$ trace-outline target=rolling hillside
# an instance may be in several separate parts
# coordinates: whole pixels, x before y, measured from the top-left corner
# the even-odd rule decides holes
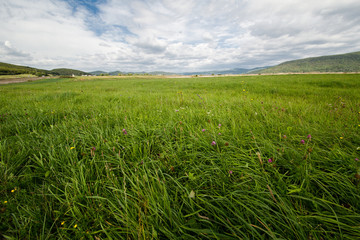
[[[26,66],[23,66],[0,62],[0,75],[12,75],[27,74],[31,74],[39,76],[48,75],[60,75],[69,76],[74,75],[78,76],[90,74],[79,70],[64,68],[59,68],[51,70],[47,70],[34,68]]]
[[[0,75],[10,75],[27,74],[31,74],[39,76],[43,75],[47,75],[49,72],[49,71],[41,69],[31,68],[33,67],[21,66],[12,64],[4,63],[0,62]]]
[[[297,60],[290,61],[282,63],[276,66],[261,70],[250,72],[253,73],[291,73],[314,72],[360,72],[360,52],[354,52],[352,53],[343,54],[339,55],[335,55],[316,57],[308,58]]]
[[[54,69],[50,71],[51,74],[56,75],[60,75],[69,76],[73,75],[78,76],[84,75],[88,75],[90,74],[79,70],[78,70],[63,68],[57,68],[59,69]]]

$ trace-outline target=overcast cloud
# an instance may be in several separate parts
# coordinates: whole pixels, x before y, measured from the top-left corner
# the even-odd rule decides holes
[[[0,61],[10,63],[48,69],[60,67],[72,68],[87,71],[101,70],[110,71],[154,71],[158,70],[178,72],[246,68],[274,65],[284,61],[314,56],[329,55],[360,51],[360,0],[323,0],[319,1],[307,0],[140,0],[0,0]]]

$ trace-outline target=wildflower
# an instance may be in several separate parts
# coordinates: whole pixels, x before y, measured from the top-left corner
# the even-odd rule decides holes
[[[175,112],[179,112],[179,110],[175,110]]]
[[[189,198],[195,198],[195,193],[192,189],[189,195]]]
[[[4,201],[4,204],[7,204],[8,202],[9,201]]]
[[[206,130],[207,129],[202,129],[202,132],[205,132]]]
[[[243,93],[244,92],[247,90],[243,89]]]
[[[76,148],[74,147],[70,147],[71,150]]]
[[[232,170],[229,170],[229,171],[230,176],[233,172]]]
[[[340,139],[343,139],[343,137],[340,137]]]
[[[62,220],[61,225],[64,225],[65,223],[65,221],[63,221]]]
[[[270,157],[268,160],[269,163],[272,163],[272,159]]]
[[[219,135],[221,135],[220,131],[218,134]]]
[[[214,141],[213,140],[211,144],[212,146],[216,145],[216,142]]]
[[[283,135],[283,138],[286,139],[288,137],[285,135]]]
[[[220,129],[221,125],[221,124],[219,124],[218,126]]]
[[[357,158],[355,158],[355,161],[359,161],[359,159]]]
[[[77,228],[77,224],[76,225],[75,223],[74,228]]]
[[[126,129],[123,129],[122,131],[124,135],[127,135],[127,133]]]
[[[307,137],[309,140],[310,142],[312,137],[310,134],[309,134]]]
[[[97,149],[94,147],[92,147],[91,150],[94,151]]]
[[[302,138],[301,143],[301,144],[305,144],[305,142]]]

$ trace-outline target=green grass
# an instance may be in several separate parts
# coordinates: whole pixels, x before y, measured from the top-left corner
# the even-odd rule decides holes
[[[19,74],[17,75],[0,75],[0,81],[4,79],[10,79],[23,78],[36,77],[36,75],[28,74]]]
[[[278,239],[357,239],[360,235],[360,187],[359,183],[360,163],[354,159],[360,158],[360,75],[309,75],[263,76],[173,79],[139,78],[101,78],[84,81],[80,79],[49,79],[27,83],[0,86],[0,232],[3,238],[16,239]]]

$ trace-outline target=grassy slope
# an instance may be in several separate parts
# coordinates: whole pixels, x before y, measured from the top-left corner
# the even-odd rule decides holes
[[[86,75],[89,74],[82,71],[72,69],[62,68],[54,69],[50,71],[48,70],[39,69],[25,66],[16,65],[5,63],[0,62],[0,75],[8,75],[29,74],[39,75],[38,76],[49,74],[58,75],[66,75],[68,76],[73,74],[76,75]]]
[[[301,72],[360,72],[360,52],[337,55],[317,57],[297,60],[285,62],[274,67],[268,68],[263,70],[252,72],[253,73],[278,73]]]
[[[72,239],[84,236],[100,238],[191,239],[285,238],[290,239],[354,239],[360,235],[360,206],[359,181],[354,178],[360,167],[355,158],[359,158],[360,137],[360,108],[359,103],[360,75],[306,75],[239,77],[186,79],[151,79],[131,78],[78,81],[73,79],[49,80],[23,84],[0,86],[0,199],[1,203],[0,230],[2,234],[16,238],[55,238]]]
[[[22,66],[5,63],[0,62],[0,75],[9,75],[24,74],[28,74],[43,75],[47,73],[47,71],[45,70],[33,68],[25,66]]]

